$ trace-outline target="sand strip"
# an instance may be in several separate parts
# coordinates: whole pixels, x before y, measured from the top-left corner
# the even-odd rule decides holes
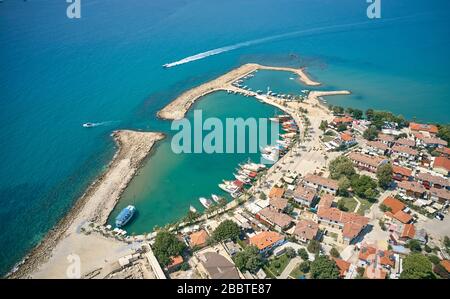
[[[109,215],[115,206],[122,193],[138,170],[156,142],[164,138],[164,134],[159,133],[122,130],[116,131],[112,134],[117,144],[118,149],[113,159],[106,170],[87,190],[76,203],[69,213],[51,230],[43,241],[31,251],[23,264],[19,266],[18,270],[8,277],[13,278],[19,278],[34,277],[37,272],[39,277],[57,277],[64,278],[65,272],[63,267],[67,266],[66,254],[68,249],[82,248],[85,253],[96,252],[95,243],[91,242],[86,242],[85,238],[78,230],[83,223],[88,220],[102,224],[106,223]]]

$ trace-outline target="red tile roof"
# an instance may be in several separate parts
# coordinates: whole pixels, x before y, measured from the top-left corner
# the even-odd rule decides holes
[[[389,217],[393,218],[399,221],[404,224],[410,223],[412,219],[413,219],[411,215],[403,211],[399,211],[395,213],[389,212],[384,213]]]
[[[282,235],[276,232],[272,231],[264,231],[260,233],[252,237],[251,237],[249,241],[251,245],[255,245],[258,249],[262,250],[273,245],[281,240],[285,239]]]
[[[450,273],[450,260],[443,260],[439,263],[446,269],[446,271]]]
[[[399,138],[401,139],[395,140],[395,142],[396,144],[405,146],[414,147],[415,145],[415,141],[411,139],[407,138]]]
[[[307,182],[323,186],[336,190],[338,189],[338,181],[327,178],[320,176],[312,174],[307,174],[304,179]]]
[[[266,207],[259,212],[257,213],[261,216],[262,216],[271,222],[280,227],[283,228],[287,226],[292,222],[293,218],[286,214],[282,213],[280,213],[269,207]]]
[[[382,162],[386,161],[386,158],[377,156],[371,156],[363,154],[356,152],[351,152],[348,156],[348,158],[355,162],[356,162],[368,165],[375,168],[379,166]]]
[[[329,208],[331,207],[335,197],[332,195],[325,193],[327,194],[323,194],[320,198],[319,205],[319,207],[324,207]]]
[[[433,168],[438,168],[447,169],[445,170],[450,171],[450,160],[448,158],[444,157],[436,157],[434,161]]]
[[[384,141],[387,142],[391,142],[395,141],[395,138],[393,136],[385,134],[379,133],[378,136],[378,140]]]
[[[280,210],[284,210],[287,206],[288,204],[288,200],[283,198],[279,198],[273,197],[272,199],[271,197],[269,202],[271,206],[275,208]]]
[[[437,126],[429,124],[423,124],[411,122],[409,125],[410,130],[415,131],[425,131],[430,133],[434,133],[434,134],[438,133],[438,129]]]
[[[416,230],[413,224],[405,224],[403,228],[402,235],[401,233],[401,238],[405,238],[414,239]]]
[[[346,116],[342,117],[338,117],[334,118],[332,122],[336,124],[347,123],[351,123],[353,120],[353,118],[349,116]]]
[[[272,197],[281,198],[284,194],[284,190],[285,192],[284,188],[274,187],[273,187],[270,192],[269,194],[269,198],[274,198]]]
[[[295,227],[294,234],[301,238],[305,239],[310,240],[314,239],[317,235],[319,229],[319,225],[315,222],[310,220],[300,220],[296,225]]]
[[[293,196],[309,202],[312,202],[317,195],[317,193],[315,189],[303,186],[304,185],[298,185],[293,194]]]
[[[342,259],[338,258],[333,258],[340,272],[340,276],[343,277],[345,276],[349,269],[351,264],[348,262]]]
[[[402,174],[400,175],[408,177],[412,176],[412,171],[411,169],[396,165],[392,165],[392,169],[394,174]]]
[[[178,255],[179,256],[171,257],[170,256],[171,263],[166,267],[171,268],[178,266],[184,262],[182,261],[184,261],[182,256]]]
[[[407,146],[395,145],[392,147],[392,151],[394,152],[403,153],[414,156],[416,156],[420,153],[418,151]]]
[[[448,178],[445,178],[441,176],[433,175],[429,173],[424,172],[420,172],[422,173],[417,174],[416,178],[421,181],[429,182],[433,184],[437,184],[443,186],[448,186],[450,185],[449,180]]]
[[[374,148],[379,149],[384,151],[389,149],[389,148],[386,144],[381,142],[382,141],[369,141],[365,144],[367,144],[367,146]]]
[[[439,198],[440,199],[446,199],[444,200],[450,201],[450,191],[446,189],[442,188],[440,189],[433,187],[431,187],[429,191],[432,196],[435,196]]]
[[[209,236],[205,230],[200,230],[200,231],[192,233],[190,236],[190,244],[192,247],[197,246],[202,246],[206,245],[208,237]]]
[[[341,133],[340,136],[340,138],[344,141],[350,141],[354,139],[351,135],[345,133]]]
[[[402,181],[397,184],[398,188],[413,192],[422,194],[422,193],[426,192],[426,189],[421,184],[417,182],[406,181]]]
[[[436,151],[442,154],[449,156],[450,154],[450,148],[446,147],[440,147],[442,148],[437,148]]]
[[[403,210],[405,208],[405,204],[393,197],[386,197],[382,203],[382,204],[391,209],[391,212],[395,214],[396,213],[399,211]]]

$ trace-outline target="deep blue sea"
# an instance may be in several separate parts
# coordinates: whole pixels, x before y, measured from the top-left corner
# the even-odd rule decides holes
[[[443,0],[410,0],[382,1],[382,19],[369,20],[366,15],[366,0],[227,0],[81,0],[81,19],[69,19],[66,15],[67,2],[63,0],[4,0],[0,5],[0,273],[4,274],[30,250],[67,211],[87,186],[105,167],[114,153],[114,144],[109,136],[112,130],[122,128],[169,132],[170,122],[155,119],[156,112],[182,91],[211,79],[243,63],[252,62],[275,65],[306,66],[312,77],[324,83],[324,88],[350,89],[353,95],[329,98],[328,102],[349,106],[390,110],[422,121],[449,123],[450,67],[450,22],[448,16],[450,2]],[[219,54],[166,69],[162,65],[215,49]],[[159,209],[164,214],[157,222],[174,220],[170,209]],[[94,122],[102,124],[88,131],[80,125],[85,122]],[[147,190],[144,200],[152,200],[152,190]],[[167,166],[160,163],[161,173],[167,173]],[[161,143],[156,152],[163,150],[168,143]]]

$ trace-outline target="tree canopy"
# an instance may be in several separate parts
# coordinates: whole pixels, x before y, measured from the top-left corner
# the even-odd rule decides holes
[[[312,239],[314,240],[310,240],[307,246],[307,250],[311,253],[315,254],[319,254],[320,250],[320,245],[319,241]]]
[[[372,141],[376,139],[378,135],[378,131],[376,127],[375,126],[371,126],[363,132],[363,137],[367,140]]]
[[[213,231],[212,237],[214,241],[219,242],[231,239],[231,240],[235,240],[239,237],[240,233],[240,229],[238,225],[234,222],[231,220],[226,220],[222,222],[221,222],[217,228]]]
[[[378,184],[381,188],[386,189],[388,188],[392,180],[392,175],[393,171],[392,166],[390,163],[386,163],[379,166],[376,173],[378,181]]]
[[[437,136],[442,139],[446,141],[450,144],[450,124],[445,124],[447,125],[438,125],[438,131]]]
[[[340,274],[339,270],[335,262],[327,257],[328,256],[318,256],[312,263],[311,261],[310,269],[311,277],[314,279],[338,279]]]
[[[243,251],[239,252],[235,255],[233,259],[235,263],[236,267],[237,267],[242,271],[248,270],[249,271],[255,274],[258,270],[263,264],[263,260],[261,256],[257,247],[255,246],[247,246]]]
[[[401,279],[434,279],[435,276],[432,270],[432,264],[429,259],[425,256],[418,253],[414,253],[407,256],[403,261],[403,270],[400,276]]]
[[[174,256],[177,256],[181,254],[185,248],[185,244],[178,239],[175,234],[167,231],[162,231],[157,234],[155,241],[152,247],[155,255],[159,262],[165,266],[169,265],[171,261],[170,258]]]
[[[356,172],[353,166],[352,162],[348,157],[344,156],[340,156],[330,162],[329,169],[331,178],[337,180],[344,176],[345,177],[349,178],[355,174]]]
[[[377,188],[377,183],[370,177],[366,175],[354,175],[351,180],[351,186],[353,190],[354,193],[358,196],[364,198],[373,198],[377,195],[376,186]]]

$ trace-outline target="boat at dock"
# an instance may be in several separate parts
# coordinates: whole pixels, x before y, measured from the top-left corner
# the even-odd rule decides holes
[[[208,208],[213,204],[212,201],[206,198],[202,197],[200,197],[199,200],[202,205],[206,208]]]
[[[115,224],[117,228],[119,228],[125,226],[131,219],[135,213],[136,209],[134,206],[130,205],[129,205],[121,211],[118,215],[115,220]]]
[[[251,182],[251,181],[248,177],[241,175],[237,174],[233,174],[234,177],[238,180],[246,184],[250,184]]]

